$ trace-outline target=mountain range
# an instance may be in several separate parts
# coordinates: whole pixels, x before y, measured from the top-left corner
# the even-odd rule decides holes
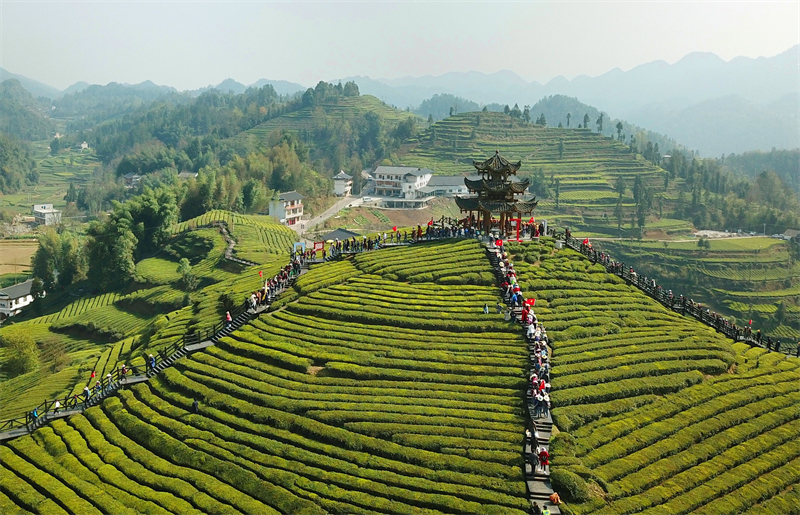
[[[577,98],[580,102],[594,106],[608,115],[669,136],[706,156],[775,148],[796,148],[800,143],[800,120],[798,114],[800,44],[775,56],[754,58],[739,57],[726,61],[712,53],[698,52],[689,54],[673,64],[655,61],[624,71],[617,68],[596,77],[582,75],[569,79],[559,76],[545,83],[527,81],[512,71],[504,70],[489,74],[474,71],[446,73],[438,76],[406,77],[395,79],[374,79],[365,76],[343,77],[342,82],[355,81],[362,93],[374,95],[390,105],[418,110],[426,100],[438,94],[450,94],[481,105],[495,104],[532,105],[546,96],[561,95]],[[279,95],[291,95],[305,90],[303,85],[287,81],[262,79],[248,86],[229,78],[216,85],[185,92],[193,97],[211,89],[242,94],[247,88],[271,84]],[[0,81],[15,77],[34,97],[43,96],[54,99],[90,87],[83,81],[62,91],[0,68]],[[132,88],[168,88],[147,81]],[[418,112],[424,117],[435,113]]]

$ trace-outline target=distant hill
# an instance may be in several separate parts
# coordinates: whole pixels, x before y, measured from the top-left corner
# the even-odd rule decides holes
[[[39,140],[49,138],[55,130],[55,124],[43,115],[43,107],[22,85],[19,80],[15,78],[0,82],[0,131],[25,140]]]
[[[627,71],[615,69],[596,77],[579,76],[571,80],[559,76],[543,84],[526,81],[512,72],[505,71],[492,74],[473,72],[392,80],[352,77],[363,93],[375,95],[391,105],[416,107],[436,94],[452,94],[482,105],[491,103],[529,105],[545,97],[559,94],[572,97],[634,124],[662,132],[707,156],[728,152],[741,152],[749,150],[795,147],[787,138],[796,136],[800,127],[795,106],[800,86],[797,70],[800,62],[800,44],[776,56],[755,58],[738,57],[727,62],[710,53],[691,53],[672,65],[662,61],[647,63]],[[701,121],[709,117],[719,122],[716,126]],[[777,120],[774,114],[779,114],[783,120]],[[761,123],[772,118],[774,123]],[[724,126],[725,134],[717,134]],[[785,100],[790,94],[795,100]]]
[[[59,98],[61,96],[61,92],[56,88],[24,76],[12,73],[0,67],[0,82],[3,82],[9,79],[15,79],[19,81],[22,86],[36,98],[41,96],[51,99]]]
[[[196,90],[186,92],[193,96],[198,96],[203,93],[215,89],[224,93],[230,93],[240,94],[251,88],[260,88],[266,85],[271,85],[279,95],[290,96],[303,92],[307,89],[299,84],[282,80],[271,80],[262,78],[254,83],[247,86],[231,78],[229,78],[214,86],[210,85]]]
[[[305,91],[305,87],[299,84],[282,80],[269,80],[263,78],[248,86],[252,88],[260,88],[267,84],[272,85],[278,95],[293,95]]]
[[[72,121],[69,128],[75,130],[88,128],[95,124],[132,112],[155,101],[170,97],[176,102],[189,100],[188,96],[178,94],[175,89],[167,86],[159,86],[150,81],[146,81],[141,83],[132,85],[128,84],[112,83],[103,86],[99,85],[90,85],[86,87],[65,95],[60,99],[53,102],[54,107],[53,116],[59,118],[72,118],[80,116],[80,119]]]

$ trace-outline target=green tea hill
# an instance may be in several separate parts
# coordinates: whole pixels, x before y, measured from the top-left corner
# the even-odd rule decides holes
[[[790,254],[790,243],[778,239],[753,237],[732,239],[709,240],[709,248],[699,248],[695,242],[615,241],[595,241],[595,247],[608,252],[617,259],[631,265],[639,272],[658,279],[665,287],[684,294],[690,292],[693,299],[715,310],[735,317],[740,326],[753,319],[753,328],[760,328],[768,334],[790,341],[800,338],[798,327],[800,320],[800,265]]]
[[[444,513],[525,514],[528,506],[522,472],[521,438],[524,421],[521,403],[526,357],[521,332],[497,315],[483,315],[483,306],[500,300],[485,253],[477,242],[463,240],[387,249],[312,268],[295,283],[295,295],[204,351],[188,355],[156,377],[69,419],[57,421],[0,448],[0,500],[3,512],[78,513],[366,513],[431,514]],[[193,399],[199,400],[199,413],[192,412]]]
[[[559,210],[557,215],[551,210],[555,205],[553,185],[550,198],[540,200],[538,212],[551,220],[555,219],[590,232],[617,235],[616,220],[612,225],[611,218],[617,203],[618,195],[614,188],[617,177],[622,176],[626,182],[628,190],[623,197],[623,205],[628,213],[635,207],[631,191],[636,176],[641,176],[645,184],[657,191],[663,191],[665,171],[631,152],[628,146],[621,142],[585,129],[550,128],[522,122],[503,113],[489,112],[472,112],[455,115],[434,124],[419,134],[418,138],[403,148],[399,154],[399,159],[404,165],[430,168],[438,174],[462,174],[472,170],[472,159],[481,160],[499,150],[501,154],[513,161],[521,160],[520,177],[528,176],[539,170],[543,171],[548,181],[558,179],[560,183]],[[690,225],[682,220],[663,223],[665,231],[680,231],[689,229]],[[677,182],[673,181],[665,194],[667,200],[677,199]]]
[[[728,340],[707,327],[670,311],[572,250],[555,251],[550,245],[532,243],[509,246],[523,290],[536,299],[536,314],[548,329],[552,344],[553,418],[560,433],[551,439],[553,485],[570,501],[569,510],[576,514],[679,514],[798,513],[798,480],[800,476],[800,423],[797,409],[800,360]]]
[[[136,280],[125,291],[88,295],[75,288],[48,297],[41,314],[29,309],[19,322],[2,327],[2,331],[23,331],[33,336],[39,346],[41,366],[37,370],[11,378],[0,374],[0,418],[7,419],[21,415],[45,399],[61,398],[72,393],[78,393],[89,383],[92,370],[101,377],[125,364],[142,365],[146,354],[163,348],[180,339],[186,332],[203,330],[218,323],[225,311],[219,300],[224,293],[237,303],[262,283],[259,270],[267,277],[273,275],[287,261],[294,233],[269,217],[245,216],[223,211],[210,211],[199,217],[176,225],[174,237],[159,254],[136,263]],[[226,242],[218,229],[208,225],[218,221],[225,222],[236,243],[233,256],[262,264],[256,267],[246,267],[225,259]],[[192,274],[197,280],[196,290],[188,292],[177,269],[181,258],[189,259]],[[0,349],[0,363],[5,363],[6,349]]]

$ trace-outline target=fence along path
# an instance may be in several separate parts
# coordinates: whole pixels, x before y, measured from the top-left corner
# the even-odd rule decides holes
[[[103,378],[98,378],[99,386],[91,387],[89,394],[71,395],[62,399],[46,400],[30,411],[23,417],[0,421],[0,441],[10,440],[29,433],[53,420],[79,413],[95,405],[124,387],[147,381],[152,377],[165,369],[184,356],[211,346],[220,338],[226,336],[246,323],[252,318],[268,310],[271,302],[287,289],[291,288],[299,276],[305,272],[306,268],[301,268],[299,273],[291,275],[284,287],[278,291],[264,303],[252,309],[248,301],[231,310],[232,322],[228,328],[222,320],[206,331],[186,334],[179,340],[154,356],[155,367],[130,367],[125,375],[120,368]]]
[[[630,267],[626,267],[624,263],[613,261],[607,253],[602,253],[583,243],[583,241],[569,235],[559,234],[556,238],[564,241],[566,246],[584,255],[591,261],[603,265],[607,271],[622,278],[629,284],[635,286],[649,296],[670,309],[679,313],[690,316],[722,333],[735,341],[741,341],[753,347],[760,347],[790,355],[794,352],[800,358],[800,346],[796,347],[782,343],[779,338],[754,335],[750,327],[741,327],[731,323],[723,317],[707,309],[703,309],[702,305],[694,302],[684,295],[675,295],[658,285],[655,279],[645,277],[637,273]]]

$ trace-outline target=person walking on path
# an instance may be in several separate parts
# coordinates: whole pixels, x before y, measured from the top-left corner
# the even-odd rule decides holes
[[[489,313],[489,309],[488,304],[485,304],[483,310],[484,314],[488,314]]]
[[[225,320],[225,329],[230,329],[230,328],[232,324],[232,319],[231,315],[229,311],[226,311]]]
[[[56,400],[54,404],[54,414],[58,414],[59,411],[61,407],[61,404],[59,400]]]
[[[88,405],[88,401],[90,397],[91,394],[88,386],[84,386],[83,392],[84,396],[84,407],[86,408]]]
[[[199,413],[199,403],[196,398],[193,401],[192,408],[194,413],[197,414]]]

